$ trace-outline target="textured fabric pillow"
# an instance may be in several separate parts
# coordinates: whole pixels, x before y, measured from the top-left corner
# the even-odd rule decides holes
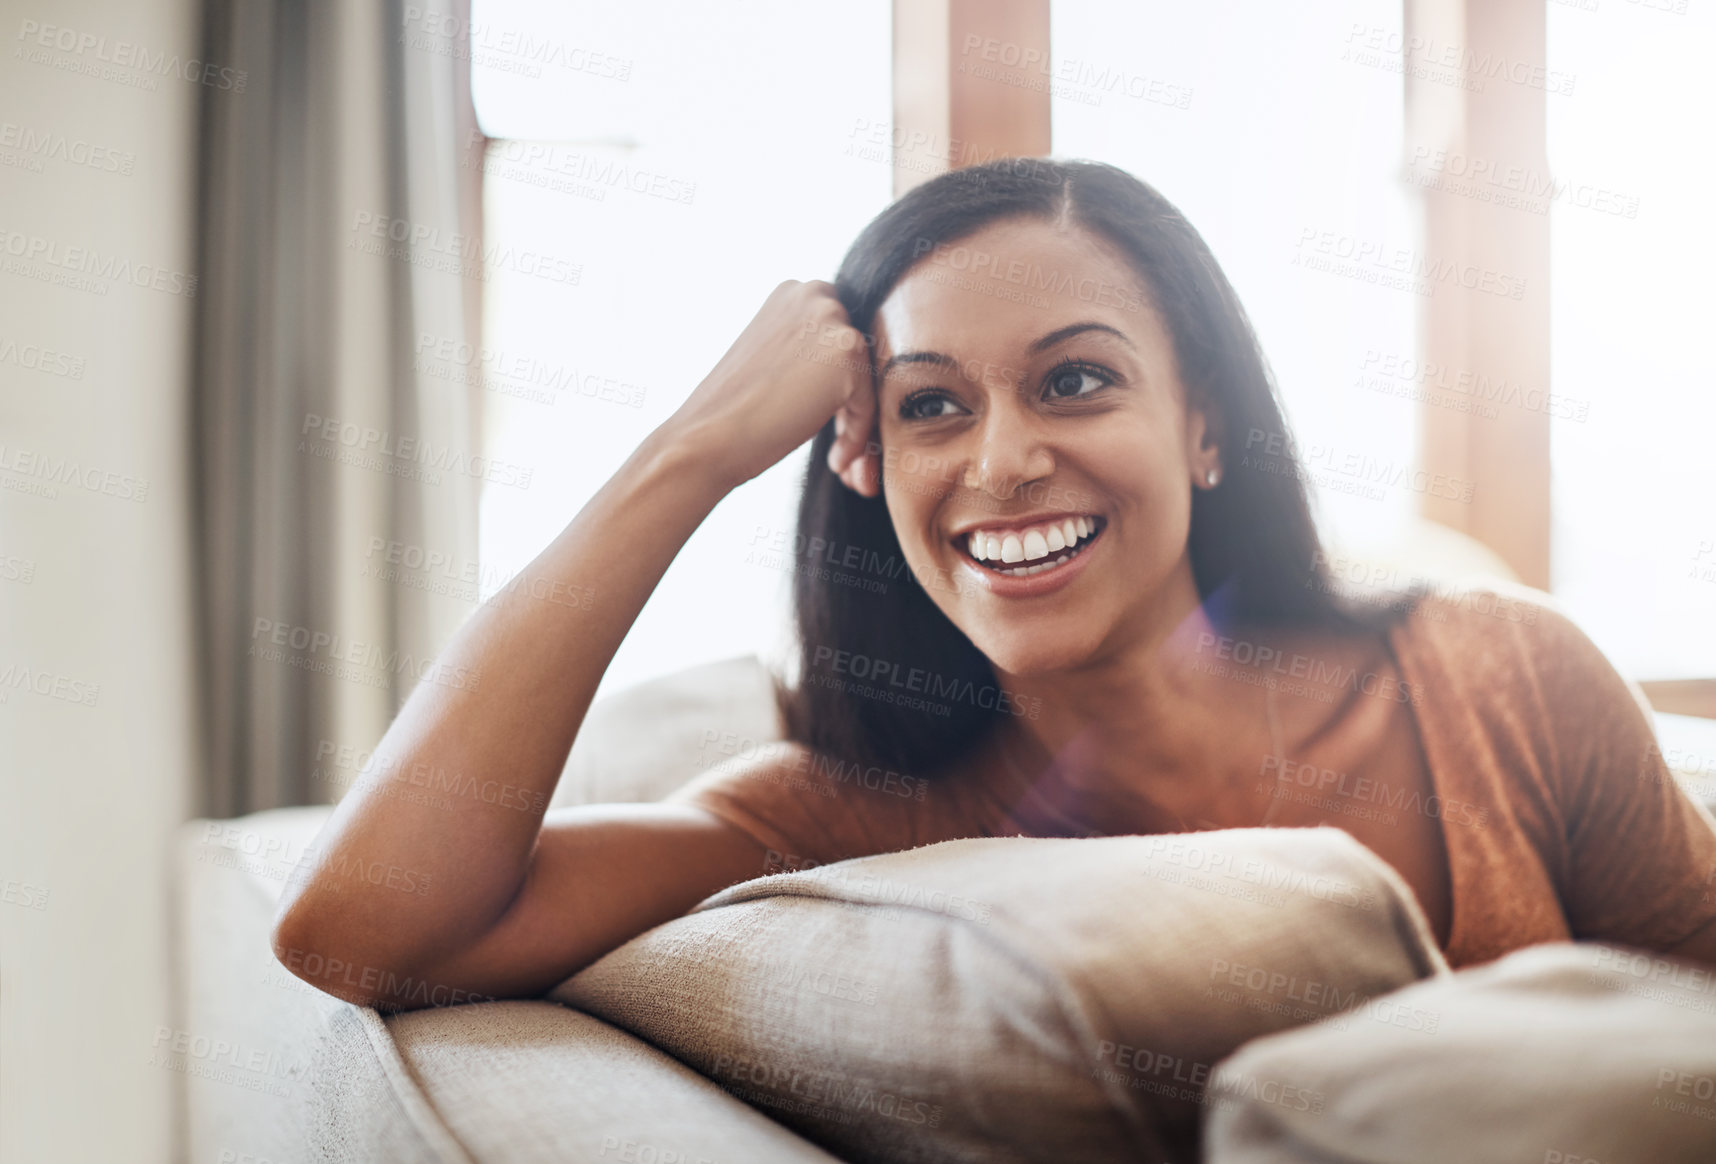
[[[629,943],[556,988],[552,997],[638,1034],[843,1158],[854,1161],[1191,1161],[1197,1158],[1201,1108],[1212,1065],[1250,1038],[1360,1006],[1351,1022],[1366,1023],[1365,1000],[1446,969],[1410,889],[1380,859],[1342,830],[1315,827],[1084,839],[995,838],[959,840],[746,881]],[[1280,1104],[1317,1107],[1322,1099],[1260,1076],[1252,1090]]]
[[[1412,986],[1376,1002],[1425,1012],[1435,1020],[1432,1032],[1374,1025],[1339,1031],[1321,1024],[1259,1040],[1220,1065],[1225,1077],[1269,1076],[1326,1094],[1321,1113],[1296,1112],[1237,1095],[1211,1109],[1207,1140],[1211,1164],[1306,1164],[1353,1160],[1382,1164],[1706,1164],[1716,1159],[1716,972],[1694,963],[1596,944],[1552,943],[1526,948],[1492,963]]]

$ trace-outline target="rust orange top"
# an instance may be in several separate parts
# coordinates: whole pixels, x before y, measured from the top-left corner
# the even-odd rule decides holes
[[[1598,648],[1569,619],[1549,608],[1476,591],[1425,598],[1387,632],[1393,660],[1408,691],[1434,797],[1417,809],[1438,818],[1448,858],[1453,918],[1444,953],[1454,968],[1492,960],[1519,948],[1546,941],[1595,940],[1652,949],[1670,948],[1716,917],[1716,820],[1675,783],[1661,756],[1649,715]],[[755,837],[781,869],[900,849],[961,837],[1083,835],[1040,787],[994,775],[933,781],[808,755],[799,771],[723,765],[694,779],[669,799],[696,803]]]

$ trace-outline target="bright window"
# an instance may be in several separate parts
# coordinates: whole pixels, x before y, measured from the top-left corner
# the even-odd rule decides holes
[[[1607,1],[1594,11],[1576,5],[1549,4],[1549,67],[1575,76],[1574,94],[1549,101],[1548,155],[1559,193],[1551,207],[1551,360],[1555,391],[1588,405],[1588,421],[1555,420],[1552,437],[1553,589],[1621,670],[1638,677],[1716,676],[1716,457],[1710,441],[1716,430],[1716,222],[1709,209],[1716,183],[1709,62],[1716,53],[1716,10],[1710,5]]]
[[[684,401],[783,278],[830,279],[856,232],[891,200],[891,168],[857,153],[859,135],[890,119],[890,8],[886,0],[826,5],[767,0],[736,6],[689,0],[652,0],[624,5],[478,0],[473,17],[474,96],[481,126],[493,138],[485,175],[485,243],[532,248],[580,265],[575,284],[497,270],[485,286],[485,429],[489,455],[535,469],[528,490],[488,485],[481,506],[480,548],[486,577],[523,566],[565,526],[646,435]],[[805,453],[803,449],[724,500],[677,557],[605,675],[603,692],[711,659],[780,649],[790,642],[790,577],[764,549],[778,535],[791,536]]]
[[[1401,7],[1367,0],[1323,0],[1294,4],[1249,0],[1212,5],[1135,4],[1116,0],[1055,0],[1052,6],[1053,153],[1114,163],[1151,184],[1182,210],[1207,241],[1251,316],[1282,393],[1289,427],[1309,467],[1321,524],[1334,542],[1362,554],[1398,539],[1419,498],[1399,485],[1377,488],[1342,470],[1360,457],[1383,480],[1409,479],[1415,456],[1416,406],[1397,392],[1411,386],[1379,373],[1413,357],[1417,294],[1349,277],[1337,263],[1321,270],[1305,261],[1350,247],[1409,248],[1415,245],[1414,209],[1402,181],[1403,99],[1400,74],[1350,57],[1356,29],[1399,35]]]

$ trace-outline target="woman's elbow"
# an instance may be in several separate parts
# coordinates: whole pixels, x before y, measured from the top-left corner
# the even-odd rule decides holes
[[[299,894],[282,901],[273,922],[270,938],[273,956],[289,973],[329,995],[363,1006],[386,1006],[385,973],[377,963],[385,960],[366,954],[341,931],[336,918],[327,917],[327,911],[316,907],[313,895]]]

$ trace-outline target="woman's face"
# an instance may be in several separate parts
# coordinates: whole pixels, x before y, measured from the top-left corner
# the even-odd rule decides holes
[[[954,245],[929,248],[882,304],[875,321],[878,420],[883,492],[905,559],[937,605],[1001,671],[1020,676],[1066,670],[1166,632],[1198,601],[1187,552],[1191,493],[1221,461],[1202,411],[1188,408],[1169,339],[1136,272],[1111,245],[1080,229],[1028,218],[999,221]]]

